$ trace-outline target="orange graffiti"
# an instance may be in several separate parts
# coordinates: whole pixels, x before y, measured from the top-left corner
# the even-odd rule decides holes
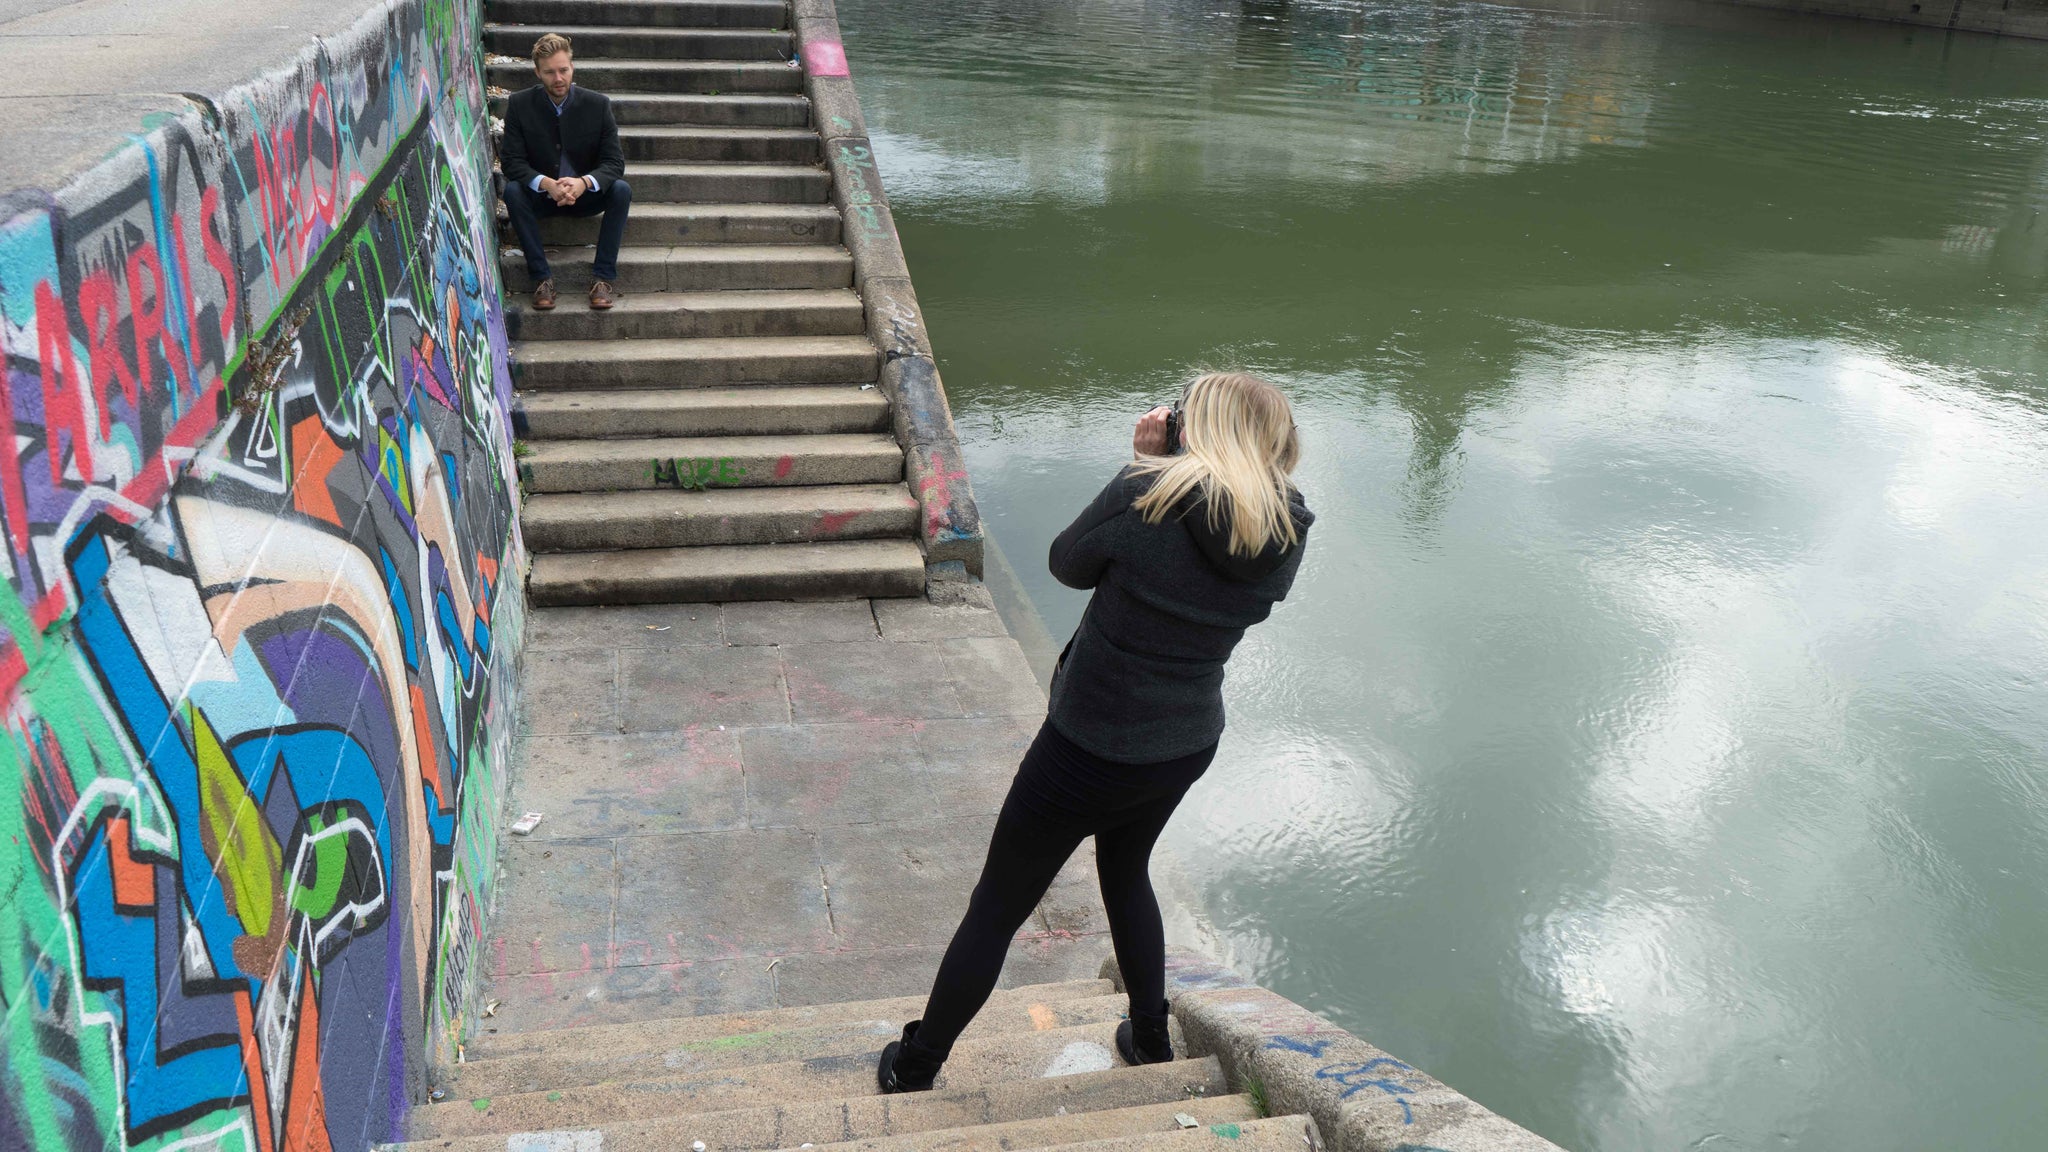
[[[441,775],[432,737],[434,729],[430,719],[424,694],[420,686],[414,683],[409,690],[422,779],[431,787],[443,812],[452,811],[454,797],[449,796]]]
[[[108,841],[115,905],[133,908],[154,908],[156,900],[154,867],[136,859],[132,855],[129,818],[122,816],[109,821]]]
[[[301,974],[300,1013],[293,1043],[293,1056],[282,1152],[332,1152],[326,1125],[319,1062],[319,1022],[316,990],[312,986],[310,967]]]
[[[346,456],[326,433],[318,414],[301,419],[292,429],[292,451],[299,463],[299,475],[292,487],[294,507],[302,513],[313,516],[337,527],[342,527],[340,514],[334,504],[327,483],[328,475]]]
[[[256,1148],[261,1152],[270,1152],[274,1147],[267,1087],[263,1075],[261,1053],[254,1036],[254,1013],[249,994],[246,990],[237,990],[234,995],[244,1076],[249,1086],[250,1107],[256,1126]]]

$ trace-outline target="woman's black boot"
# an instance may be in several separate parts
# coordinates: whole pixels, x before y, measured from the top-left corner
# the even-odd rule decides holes
[[[1116,1043],[1119,1053],[1126,1063],[1133,1066],[1171,1061],[1174,1057],[1168,1027],[1168,1013],[1163,1010],[1156,1014],[1133,1012],[1131,1016],[1120,1024],[1116,1033]]]
[[[885,1094],[931,1090],[946,1054],[934,1054],[915,1039],[921,1019],[905,1025],[901,1039],[887,1044],[879,1057],[877,1078],[880,1091]]]

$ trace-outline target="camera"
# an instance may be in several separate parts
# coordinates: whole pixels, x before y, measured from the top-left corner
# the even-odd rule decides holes
[[[1177,400],[1170,407],[1165,420],[1165,448],[1164,455],[1177,455],[1182,451],[1181,432],[1183,415],[1182,402]]]

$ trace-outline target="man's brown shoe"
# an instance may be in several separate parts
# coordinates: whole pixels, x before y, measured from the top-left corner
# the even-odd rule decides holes
[[[532,295],[533,307],[537,310],[551,310],[556,306],[557,295],[552,278],[542,281],[534,287]]]
[[[592,310],[607,310],[612,308],[617,298],[617,293],[612,282],[599,280],[593,283],[589,296],[589,305]]]

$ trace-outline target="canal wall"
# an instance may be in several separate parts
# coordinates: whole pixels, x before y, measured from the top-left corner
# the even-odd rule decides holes
[[[0,603],[0,693],[6,705],[0,813],[0,1148],[358,1148],[396,1134],[436,1050],[451,1054],[462,1028],[493,888],[523,614],[509,407],[475,1],[158,0],[141,6],[78,0],[1,24],[13,116],[0,129],[0,307],[8,365],[0,390],[0,507],[7,567]]]
[[[2048,0],[1722,0],[1722,2],[1806,13],[1841,16],[1954,30],[2043,39],[2048,39]]]
[[[1167,957],[1167,989],[1175,1023],[1181,1028],[1187,1058],[1215,1057],[1232,1086],[1255,1085],[1268,1114],[1301,1114],[1313,1119],[1326,1146],[1341,1152],[1561,1152],[1558,1146],[1494,1113],[1446,1085],[1280,995],[1251,983],[1233,970],[1201,954],[1176,948]],[[1114,957],[1104,962],[1101,976],[1123,987]]]
[[[905,451],[905,478],[920,502],[920,536],[934,595],[944,597],[948,591],[984,575],[984,533],[955,428],[903,250],[882,183],[843,46],[833,0],[791,0],[791,20],[805,74],[805,87],[832,179],[832,201],[842,215],[842,239],[853,258],[856,284],[865,304],[868,334],[883,357],[879,383],[890,403],[893,431]]]

